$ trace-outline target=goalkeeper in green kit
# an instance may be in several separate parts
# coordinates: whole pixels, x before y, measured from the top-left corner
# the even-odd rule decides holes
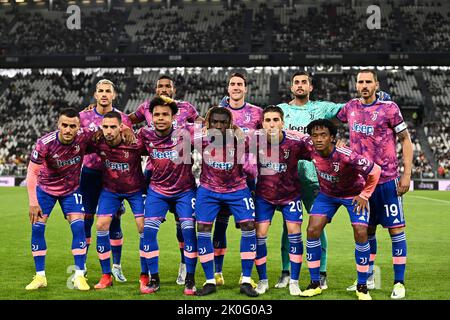
[[[312,82],[312,77],[306,72],[298,71],[292,75],[290,89],[294,99],[288,103],[284,103],[277,105],[283,109],[284,115],[285,129],[290,130],[295,130],[306,135],[306,128],[309,123],[317,119],[328,119],[337,124],[336,115],[346,103],[336,103],[324,101],[310,101],[309,96],[313,89]],[[319,191],[319,184],[315,168],[313,163],[301,159],[298,163],[298,172],[303,194],[302,200],[308,213],[310,212],[313,202]],[[283,229],[281,249],[282,263],[282,273],[275,288],[284,288],[289,284],[290,276],[289,269],[290,265],[289,254],[289,240],[287,234],[286,224],[283,224]],[[324,229],[320,239],[322,246],[322,254],[320,264],[320,285],[322,289],[327,289],[327,277],[326,273],[327,261],[327,236]],[[384,92],[380,91],[378,95],[379,100],[390,100],[389,95]]]

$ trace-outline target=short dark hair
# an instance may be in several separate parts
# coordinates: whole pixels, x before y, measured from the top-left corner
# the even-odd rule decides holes
[[[361,69],[363,70],[359,70],[357,74],[362,73],[371,73],[373,75],[375,82],[379,81],[377,79],[377,74],[375,70],[369,69]]]
[[[171,102],[165,102],[167,101],[162,98],[157,96],[151,100],[149,109],[152,114],[154,109],[157,106],[166,106],[170,108],[172,112],[172,116],[176,115],[178,113],[178,109],[177,105],[175,101],[171,100]]]
[[[158,78],[157,82],[158,81],[165,79],[170,80],[172,82],[173,86],[175,86],[173,78],[169,77],[171,76],[166,75],[162,75]]]
[[[330,120],[326,119],[319,119],[312,121],[307,127],[307,132],[309,135],[313,135],[312,134],[313,129],[317,128],[322,127],[328,128],[330,135],[336,137],[337,133],[337,128]]]
[[[309,83],[312,84],[313,77],[312,79],[312,77],[308,72],[304,71],[297,71],[292,75],[291,80],[292,84],[293,82],[295,77],[298,76],[307,76],[308,78]]]
[[[75,117],[80,118],[79,112],[73,108],[65,108],[60,111],[59,117],[64,116],[65,116],[69,118],[73,118]]]
[[[229,129],[231,129],[233,125],[233,116],[231,112],[228,108],[225,107],[221,107],[215,106],[211,108],[210,108],[207,113],[205,119],[205,123],[208,130],[210,127],[210,119],[213,114],[224,114],[228,116],[230,120],[230,125]]]
[[[264,119],[264,115],[269,112],[278,112],[281,116],[281,118],[284,122],[284,113],[280,106],[273,105],[268,105],[263,111],[263,117]]]
[[[228,84],[229,82],[230,81],[232,77],[238,77],[242,79],[243,79],[245,87],[246,85],[247,87],[247,80],[244,74],[237,72],[233,72],[233,74],[232,72],[228,78]]]
[[[120,113],[116,111],[111,111],[107,113],[104,116],[104,118],[114,118],[118,120],[119,124],[123,123],[122,122],[122,118]]]

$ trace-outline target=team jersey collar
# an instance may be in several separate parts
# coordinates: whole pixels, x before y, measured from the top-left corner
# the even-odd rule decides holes
[[[230,102],[229,104],[229,100],[228,103],[227,107],[233,110],[240,110],[246,107],[247,104],[248,103],[244,101],[244,103],[241,107],[235,108],[231,107]]]
[[[167,138],[171,136],[174,131],[174,128],[172,124],[171,130],[168,135],[164,136],[159,135],[157,131],[155,130],[157,129],[154,130],[155,134],[158,138]]]
[[[311,106],[312,102],[313,101],[309,100],[308,101],[306,104],[302,105],[291,104],[290,102],[286,104],[290,107],[297,108],[308,108],[310,104]]]
[[[330,154],[326,157],[323,157],[320,153],[316,151],[319,156],[324,159],[331,159],[336,150],[336,144]]]
[[[94,109],[93,109],[96,115],[101,116],[99,117],[103,117],[105,116],[99,113],[98,112],[95,106]],[[111,111],[118,111],[113,107]]]
[[[362,103],[362,100],[359,101],[361,101],[361,105],[364,107],[370,107],[374,105],[378,102],[378,98],[377,98],[370,104],[366,104]]]

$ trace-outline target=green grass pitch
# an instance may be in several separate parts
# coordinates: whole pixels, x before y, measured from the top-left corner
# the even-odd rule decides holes
[[[140,295],[138,288],[138,279],[140,271],[138,244],[138,235],[129,206],[123,219],[124,243],[122,261],[124,273],[128,279],[128,283],[115,283],[113,287],[105,290],[82,292],[68,289],[66,283],[69,276],[66,269],[74,263],[71,251],[71,234],[69,225],[63,218],[59,205],[53,210],[46,229],[47,251],[46,268],[48,287],[32,292],[27,292],[24,288],[31,280],[35,272],[30,247],[31,229],[28,216],[28,204],[26,188],[0,188],[1,231],[0,236],[0,300],[55,299],[77,299],[90,300],[101,299],[172,300],[219,299],[249,299],[239,293],[238,281],[240,274],[239,242],[240,233],[231,222],[227,234],[229,247],[225,260],[224,268],[225,286],[218,288],[218,294],[206,297],[186,297],[182,295],[183,288],[175,283],[180,258],[173,216],[168,214],[166,222],[162,224],[159,234],[161,291],[153,295]],[[407,299],[435,300],[442,299],[450,299],[450,192],[426,191],[415,191],[407,194],[404,198],[408,252],[406,276]],[[322,295],[310,299],[314,300],[329,299],[356,299],[354,292],[348,292],[344,289],[353,282],[356,277],[353,236],[347,213],[341,208],[327,228],[329,242],[328,277],[329,289],[325,290]],[[268,245],[268,271],[270,290],[264,295],[255,299],[274,300],[296,300],[304,298],[290,296],[287,289],[273,289],[280,272],[280,258],[281,214],[277,212],[269,232]],[[390,299],[393,277],[390,239],[387,231],[379,227],[377,235],[378,249],[376,264],[380,269],[381,283],[380,289],[372,291],[373,300]],[[88,281],[92,288],[101,275],[95,247],[95,231],[93,231],[93,240],[88,257]],[[306,264],[303,263],[300,280],[301,289],[305,288],[309,282],[309,275]],[[204,280],[204,273],[198,262],[196,277],[197,287],[201,287]],[[306,230],[308,216],[305,214],[302,232]],[[253,277],[256,281],[258,277],[254,268]]]

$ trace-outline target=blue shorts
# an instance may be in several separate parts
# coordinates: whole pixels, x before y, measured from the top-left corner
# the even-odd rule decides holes
[[[285,205],[276,205],[272,204],[261,197],[256,196],[255,202],[256,212],[256,223],[271,222],[274,214],[275,210],[278,209],[282,212],[283,217],[286,222],[301,224],[302,222],[302,202],[299,196],[295,201],[292,201]]]
[[[349,214],[352,225],[363,225],[368,226],[369,216],[370,216],[366,209],[358,215],[354,210],[355,206],[352,202],[352,199],[339,198],[328,196],[320,192],[319,193],[314,202],[310,212],[310,216],[327,216],[329,223],[341,205],[343,205],[346,207]]]
[[[371,210],[371,214],[369,222],[369,225],[374,226],[380,224],[386,228],[396,228],[405,226],[405,221],[402,198],[397,195],[398,178],[379,185],[378,184],[369,201]]]
[[[195,220],[194,211],[196,199],[196,195],[195,190],[190,190],[171,196],[166,196],[155,191],[149,187],[147,191],[147,196],[145,204],[145,218],[150,218],[154,219],[157,218],[163,220],[165,219],[167,212],[170,208],[175,208],[175,209],[180,220]]]
[[[97,210],[97,215],[102,216],[109,216],[114,217],[121,206],[123,201],[126,199],[130,205],[132,211],[135,217],[135,218],[144,216],[144,199],[143,192],[141,191],[126,194],[116,193],[111,192],[105,189],[103,189],[101,193]]]
[[[197,203],[195,207],[195,217],[198,222],[206,224],[212,224],[214,221],[222,205],[226,204],[233,215],[236,223],[239,223],[247,221],[254,221],[255,217],[255,206],[249,190],[247,187],[241,190],[229,193],[218,193],[200,186],[197,191]]]
[[[85,212],[83,206],[83,198],[80,192],[79,188],[73,192],[67,195],[63,196],[54,196],[47,193],[38,186],[36,188],[38,203],[41,208],[44,216],[49,216],[53,209],[57,201],[59,202],[65,218],[69,214],[84,214]]]
[[[83,201],[86,214],[95,214],[96,212],[100,196],[102,189],[102,170],[94,170],[83,166],[81,173],[80,184],[80,190],[83,196]]]

